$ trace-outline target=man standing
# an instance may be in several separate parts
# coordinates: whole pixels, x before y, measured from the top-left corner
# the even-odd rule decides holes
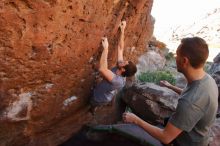
[[[130,61],[124,61],[123,57],[124,45],[124,32],[126,25],[126,21],[122,21],[119,26],[121,31],[120,38],[118,46],[118,55],[117,53],[118,58],[116,59],[118,59],[116,67],[115,67],[110,70],[108,67],[108,63],[107,59],[108,53],[108,41],[106,37],[102,38],[102,42],[103,50],[100,61],[99,73],[100,72],[104,79],[96,86],[93,92],[93,95],[90,101],[92,106],[91,110],[92,110],[93,114],[95,111],[97,106],[106,105],[110,102],[111,102],[117,91],[118,90],[122,88],[125,84],[125,77],[129,77],[134,75],[136,73],[137,69],[135,64],[134,64]]]
[[[179,93],[180,93],[180,96],[176,110],[170,118],[164,129],[159,128],[152,125],[144,121],[135,115],[131,113],[123,113],[123,119],[125,122],[134,123],[138,125],[155,138],[155,140],[158,140],[165,144],[167,144],[174,140],[174,145],[183,146],[208,146],[209,142],[210,127],[215,120],[218,104],[218,89],[214,79],[203,70],[204,65],[208,56],[208,46],[204,40],[198,37],[191,38],[182,39],[180,44],[176,52],[176,58],[177,70],[182,73],[183,73],[187,80],[187,87],[183,90],[169,86]],[[164,82],[164,84],[169,85]]]

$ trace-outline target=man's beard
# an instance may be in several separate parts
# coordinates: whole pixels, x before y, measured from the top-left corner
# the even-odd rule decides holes
[[[181,73],[184,73],[182,68],[180,66],[178,67],[177,65],[177,71]]]
[[[123,68],[123,66],[120,66],[118,63],[116,67],[118,68],[116,69],[120,69],[119,70]]]
[[[176,68],[178,72],[182,73],[181,65],[176,62]]]

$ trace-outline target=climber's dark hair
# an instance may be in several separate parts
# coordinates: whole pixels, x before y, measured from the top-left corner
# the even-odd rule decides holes
[[[137,67],[136,66],[133,62],[129,61],[128,60],[128,64],[123,67],[125,70],[122,74],[123,77],[130,77],[134,75],[137,71]]]

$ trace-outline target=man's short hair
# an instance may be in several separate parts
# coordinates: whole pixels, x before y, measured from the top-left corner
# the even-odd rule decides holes
[[[129,61],[128,60],[128,64],[123,67],[125,70],[122,74],[123,77],[130,77],[134,75],[137,71],[137,67],[136,66],[133,62]]]
[[[184,38],[181,40],[180,53],[181,55],[186,56],[189,60],[190,63],[192,67],[197,68],[198,68],[204,65],[208,57],[209,53],[208,46],[206,42],[206,41],[199,37],[193,37],[189,38]]]

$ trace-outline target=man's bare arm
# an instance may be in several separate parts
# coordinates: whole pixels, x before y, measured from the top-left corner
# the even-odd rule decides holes
[[[160,85],[168,88],[174,91],[179,94],[181,94],[183,90],[183,89],[180,88],[169,83],[168,81],[162,80],[161,82],[160,80]]]
[[[103,50],[100,60],[100,64],[99,71],[103,76],[106,80],[111,81],[112,81],[113,77],[114,77],[114,73],[110,70],[108,68],[108,64],[107,60],[108,54],[108,41],[106,37],[104,37],[103,39],[102,37],[102,42]]]
[[[120,32],[120,37],[118,47],[118,61],[123,61],[123,57],[124,47],[124,33],[126,25],[126,21],[122,21],[119,26],[120,28],[121,34]]]
[[[133,123],[141,127],[152,136],[160,141],[165,144],[168,144],[176,138],[182,131],[182,130],[176,127],[169,122],[168,123],[164,129],[159,128],[148,123],[138,117],[132,113],[131,113],[128,112],[123,114],[123,119],[124,121],[129,123]]]

